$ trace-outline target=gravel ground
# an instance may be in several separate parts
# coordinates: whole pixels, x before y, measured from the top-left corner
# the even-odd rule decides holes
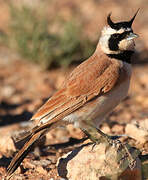
[[[136,33],[140,33],[140,38],[137,42],[136,50],[137,49],[136,55],[133,59],[134,62],[132,80],[129,95],[115,110],[106,121],[102,124],[101,129],[105,132],[111,134],[127,134],[133,138],[125,137],[121,138],[122,142],[127,142],[140,150],[143,156],[147,157],[148,153],[148,136],[140,135],[141,131],[148,133],[148,125],[147,121],[148,115],[148,51],[148,38],[147,31],[148,23],[146,23],[148,13],[146,13],[147,4],[143,5],[145,1],[120,1],[122,5],[112,0],[109,6],[107,1],[101,1],[99,5],[96,0],[91,2],[87,0],[84,4],[77,0],[73,3],[65,0],[63,2],[54,0],[49,8],[53,14],[51,7],[59,8],[59,13],[68,18],[72,13],[72,7],[79,8],[82,18],[85,19],[84,28],[86,34],[94,38],[104,23],[103,19],[110,10],[114,13],[114,17],[118,16],[123,18],[125,13],[127,18],[132,15],[132,10],[128,11],[127,4],[134,10],[142,6],[142,9],[137,17],[135,25]],[[15,136],[22,130],[28,129],[31,125],[28,121],[32,115],[45,101],[49,97],[59,88],[66,76],[74,67],[70,67],[69,69],[56,69],[48,71],[44,71],[38,66],[22,60],[18,55],[8,49],[1,46],[0,49],[0,142],[0,177],[3,177],[6,172],[6,168],[10,162],[11,158],[17,149],[11,137]],[[45,139],[26,157],[22,164],[18,169],[12,180],[19,180],[24,179],[35,180],[64,180],[58,176],[56,165],[58,158],[72,150],[76,147],[83,143],[80,139],[84,137],[84,134],[80,130],[75,128],[71,125],[65,127],[61,127],[51,131],[47,134]],[[6,27],[2,25],[9,21],[9,14],[6,12],[6,16],[2,15],[1,17],[0,28],[6,29]],[[0,6],[3,12],[8,10],[3,0]],[[138,137],[134,136],[136,132],[139,136]],[[99,12],[97,8],[101,9]],[[124,13],[124,7],[126,12]],[[144,123],[146,125],[140,125]],[[137,129],[136,127],[141,127]]]

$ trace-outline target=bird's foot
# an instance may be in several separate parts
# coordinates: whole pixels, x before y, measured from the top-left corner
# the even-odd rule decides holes
[[[118,164],[122,166],[126,160],[128,162],[128,166],[131,170],[135,168],[136,164],[136,160],[135,159],[130,151],[131,151],[131,147],[127,144],[123,144],[118,138],[120,137],[118,136],[108,136],[107,139],[108,144],[109,142],[109,146],[108,149],[111,145],[111,147],[115,148],[115,149],[117,153],[118,160]]]

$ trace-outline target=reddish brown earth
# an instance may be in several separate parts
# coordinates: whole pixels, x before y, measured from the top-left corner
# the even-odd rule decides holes
[[[44,71],[38,66],[22,60],[17,54],[1,46],[0,49],[0,178],[3,177],[6,172],[6,168],[15,152],[16,148],[11,138],[12,137],[22,130],[27,129],[31,125],[27,122],[32,115],[45,101],[49,97],[59,88],[66,76],[73,68],[65,69],[56,69],[48,71]],[[133,121],[141,122],[148,118],[148,47],[148,38],[147,31],[148,25],[147,21],[148,15],[147,11],[148,5],[147,1],[121,1],[117,2],[113,0],[109,2],[107,1],[83,1],[77,0],[74,2],[69,2],[68,0],[60,1],[54,0],[49,7],[50,15],[55,15],[53,9],[58,7],[58,13],[63,15],[66,19],[70,17],[74,10],[79,10],[77,16],[83,18],[84,27],[85,33],[89,35],[92,39],[97,37],[101,27],[104,25],[104,19],[108,12],[112,11],[116,20],[121,18],[124,19],[124,14],[126,14],[126,18],[132,15],[138,7],[141,7],[134,26],[136,33],[140,34],[139,40],[136,40],[136,56],[132,59],[135,63],[133,67],[133,73],[129,95],[115,110],[101,127],[103,131],[112,134],[125,134],[126,132],[125,128],[127,124]],[[73,126],[69,126],[64,128],[59,128],[47,134],[45,142],[40,144],[34,151],[27,156],[13,178],[13,180],[29,179],[30,180],[41,180],[39,179],[48,180],[61,180],[57,173],[56,163],[58,158],[78,146],[82,137],[84,137],[82,132],[78,129],[73,128]],[[0,19],[0,28],[6,30],[9,19],[9,15],[7,6],[4,1],[0,1],[0,11],[2,15]],[[139,148],[143,155],[148,155],[148,139],[144,142],[140,143],[140,140],[129,138],[123,138],[123,141],[127,141],[132,145]],[[5,16],[2,12],[6,12]],[[127,8],[127,6],[133,8]]]

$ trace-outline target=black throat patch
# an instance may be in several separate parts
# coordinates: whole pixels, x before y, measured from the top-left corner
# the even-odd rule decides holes
[[[131,63],[131,56],[133,55],[134,51],[132,51],[126,50],[128,51],[124,51],[118,54],[107,54],[108,57],[113,58],[124,61],[124,62]]]
[[[119,50],[119,46],[118,46],[121,41],[125,39],[126,39],[126,38],[129,34],[133,32],[131,29],[130,31],[126,31],[122,33],[116,33],[112,34],[110,38],[109,39],[108,44],[109,48],[111,51],[115,51]]]

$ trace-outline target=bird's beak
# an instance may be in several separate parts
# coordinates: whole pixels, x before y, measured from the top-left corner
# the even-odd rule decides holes
[[[126,38],[127,40],[131,40],[138,37],[140,36],[134,33],[130,33]]]

